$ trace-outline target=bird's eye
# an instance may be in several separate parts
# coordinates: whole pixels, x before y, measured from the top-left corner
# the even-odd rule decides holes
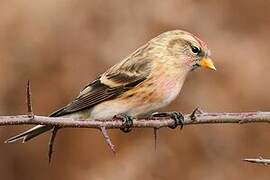
[[[194,54],[199,54],[200,50],[199,48],[195,46],[191,46],[191,49]]]

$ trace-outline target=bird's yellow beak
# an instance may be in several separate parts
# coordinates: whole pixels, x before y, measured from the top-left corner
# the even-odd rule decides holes
[[[213,70],[217,70],[216,69],[214,65],[212,60],[208,57],[204,57],[198,64],[202,67],[208,68]]]

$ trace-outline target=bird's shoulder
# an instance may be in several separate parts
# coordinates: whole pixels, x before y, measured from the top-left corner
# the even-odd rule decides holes
[[[110,86],[115,87],[121,85],[125,85],[143,78],[148,76],[151,72],[153,63],[153,58],[146,53],[149,52],[150,48],[149,44],[145,44],[145,45],[136,50],[136,51],[127,57],[122,61],[109,69],[103,74],[100,77],[101,82]]]

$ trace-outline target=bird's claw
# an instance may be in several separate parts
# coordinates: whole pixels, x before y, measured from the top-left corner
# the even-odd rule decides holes
[[[183,117],[182,113],[178,112],[154,112],[156,113],[152,113],[151,116],[154,117],[168,117],[172,118],[175,122],[174,125],[170,126],[169,127],[169,128],[174,129],[178,126],[180,125],[181,130],[182,129],[184,125],[184,115]]]
[[[133,123],[133,119],[132,117],[125,114],[120,114],[118,115],[117,115],[113,118],[121,119],[122,121],[122,127],[119,129],[126,133],[130,132],[132,129]]]
[[[172,118],[175,122],[174,125],[170,126],[169,127],[173,129],[174,129],[178,126],[180,125],[180,129],[182,129],[184,125],[184,115],[183,117],[182,113],[178,112],[172,112],[167,115]]]

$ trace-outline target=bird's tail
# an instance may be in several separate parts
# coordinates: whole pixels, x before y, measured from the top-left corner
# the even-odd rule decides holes
[[[31,139],[47,131],[48,131],[54,127],[51,126],[42,125],[38,125],[28,130],[6,140],[5,143],[12,143],[17,141],[21,139],[22,139],[23,144],[25,142],[26,142]]]
[[[5,143],[11,143],[15,142],[19,140],[22,140],[23,143],[28,141],[35,137],[52,129],[53,129],[53,126],[43,125],[37,125],[30,129],[17,135],[10,138],[5,141]],[[49,117],[57,117],[64,108],[63,108],[49,115]]]

